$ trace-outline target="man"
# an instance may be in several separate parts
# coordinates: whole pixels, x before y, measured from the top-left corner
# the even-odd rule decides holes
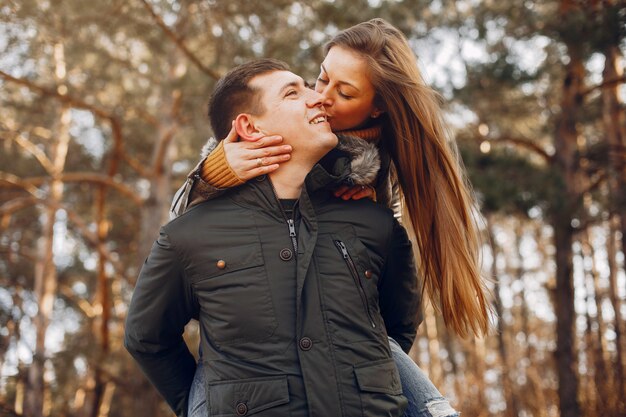
[[[226,137],[232,119],[241,140],[256,140],[260,135],[279,134],[293,149],[291,159],[275,172],[232,189],[216,199],[197,205],[162,228],[161,233],[142,269],[128,313],[125,345],[177,415],[183,416],[196,364],[182,337],[185,324],[192,318],[199,319],[209,415],[302,416],[401,416],[406,404],[396,369],[390,356],[387,333],[407,351],[413,340],[417,323],[418,300],[411,247],[406,234],[389,210],[369,201],[345,201],[333,197],[327,187],[345,178],[341,156],[332,163],[332,174],[317,162],[338,143],[326,120],[320,94],[307,88],[302,80],[279,61],[265,59],[238,66],[219,81],[211,98],[209,114],[216,137]]]

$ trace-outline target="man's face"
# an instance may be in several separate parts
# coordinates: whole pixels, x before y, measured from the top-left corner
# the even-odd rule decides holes
[[[292,157],[313,158],[315,162],[337,144],[337,138],[332,132],[329,124],[326,120],[326,113],[322,103],[323,96],[306,86],[302,78],[288,71],[273,71],[253,78],[248,85],[260,91],[260,100],[265,112],[259,116],[254,116],[254,124],[257,129],[268,135],[282,135],[285,144],[290,144],[293,148]]]

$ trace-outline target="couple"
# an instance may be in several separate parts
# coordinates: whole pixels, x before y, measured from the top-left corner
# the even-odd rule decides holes
[[[200,395],[208,400],[200,415],[402,415],[404,400],[401,391],[410,399],[407,415],[456,415],[396,343],[408,351],[415,331],[420,292],[413,275],[410,248],[404,232],[381,205],[392,205],[391,183],[398,183],[405,207],[404,220],[416,235],[418,259],[427,294],[440,305],[447,324],[461,335],[485,331],[487,308],[475,261],[476,241],[471,216],[471,198],[445,136],[435,93],[423,84],[405,38],[395,28],[378,18],[341,32],[329,44],[316,89],[320,95],[304,88],[300,79],[279,66],[248,77],[242,94],[220,94],[221,89],[235,85],[231,75],[257,63],[236,69],[220,82],[211,100],[211,119],[216,136],[225,137],[232,119],[240,142],[225,141],[199,166],[177,204],[182,212],[189,203],[205,199],[212,186],[222,187],[271,172],[195,208],[164,227],[142,271],[129,313],[126,344],[177,414],[184,415],[196,365],[181,339],[182,327],[191,317],[200,317],[205,389]],[[329,195],[329,187],[372,180],[355,176],[359,154],[352,161],[352,169],[340,150],[329,151],[336,139],[328,130],[324,114],[334,131],[356,135],[378,146],[382,168],[373,184],[379,204],[366,200],[344,202]],[[345,199],[362,197],[369,189],[339,187]],[[281,153],[285,146],[292,146],[290,161],[277,170],[274,163],[286,160]],[[259,137],[269,133],[280,134],[287,145],[276,146],[276,137]]]

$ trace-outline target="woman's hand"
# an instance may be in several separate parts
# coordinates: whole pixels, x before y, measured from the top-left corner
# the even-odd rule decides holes
[[[345,200],[353,199],[354,200],[358,200],[366,197],[376,201],[376,194],[373,186],[357,185],[352,187],[342,186],[335,190],[334,195]]]
[[[233,125],[227,137],[223,140],[224,151],[227,161],[231,168],[240,179],[247,181],[258,176],[272,172],[278,169],[280,163],[290,160],[291,145],[280,145],[283,139],[281,136],[264,136],[253,142],[247,141],[239,141],[233,122]]]

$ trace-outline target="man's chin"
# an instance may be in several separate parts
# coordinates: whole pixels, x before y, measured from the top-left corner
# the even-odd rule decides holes
[[[320,137],[320,140],[324,142],[324,144],[328,145],[328,150],[329,150],[337,146],[338,142],[338,138],[334,133],[330,132]]]
[[[318,141],[316,144],[316,150],[312,151],[319,155],[320,159],[338,145],[338,139],[336,135],[332,132],[327,134],[318,136]]]
[[[335,147],[338,142],[338,139],[335,133],[334,133],[329,129],[321,132],[317,132],[315,136],[317,142],[319,143],[323,143],[324,145],[328,144],[333,143],[332,147]]]

